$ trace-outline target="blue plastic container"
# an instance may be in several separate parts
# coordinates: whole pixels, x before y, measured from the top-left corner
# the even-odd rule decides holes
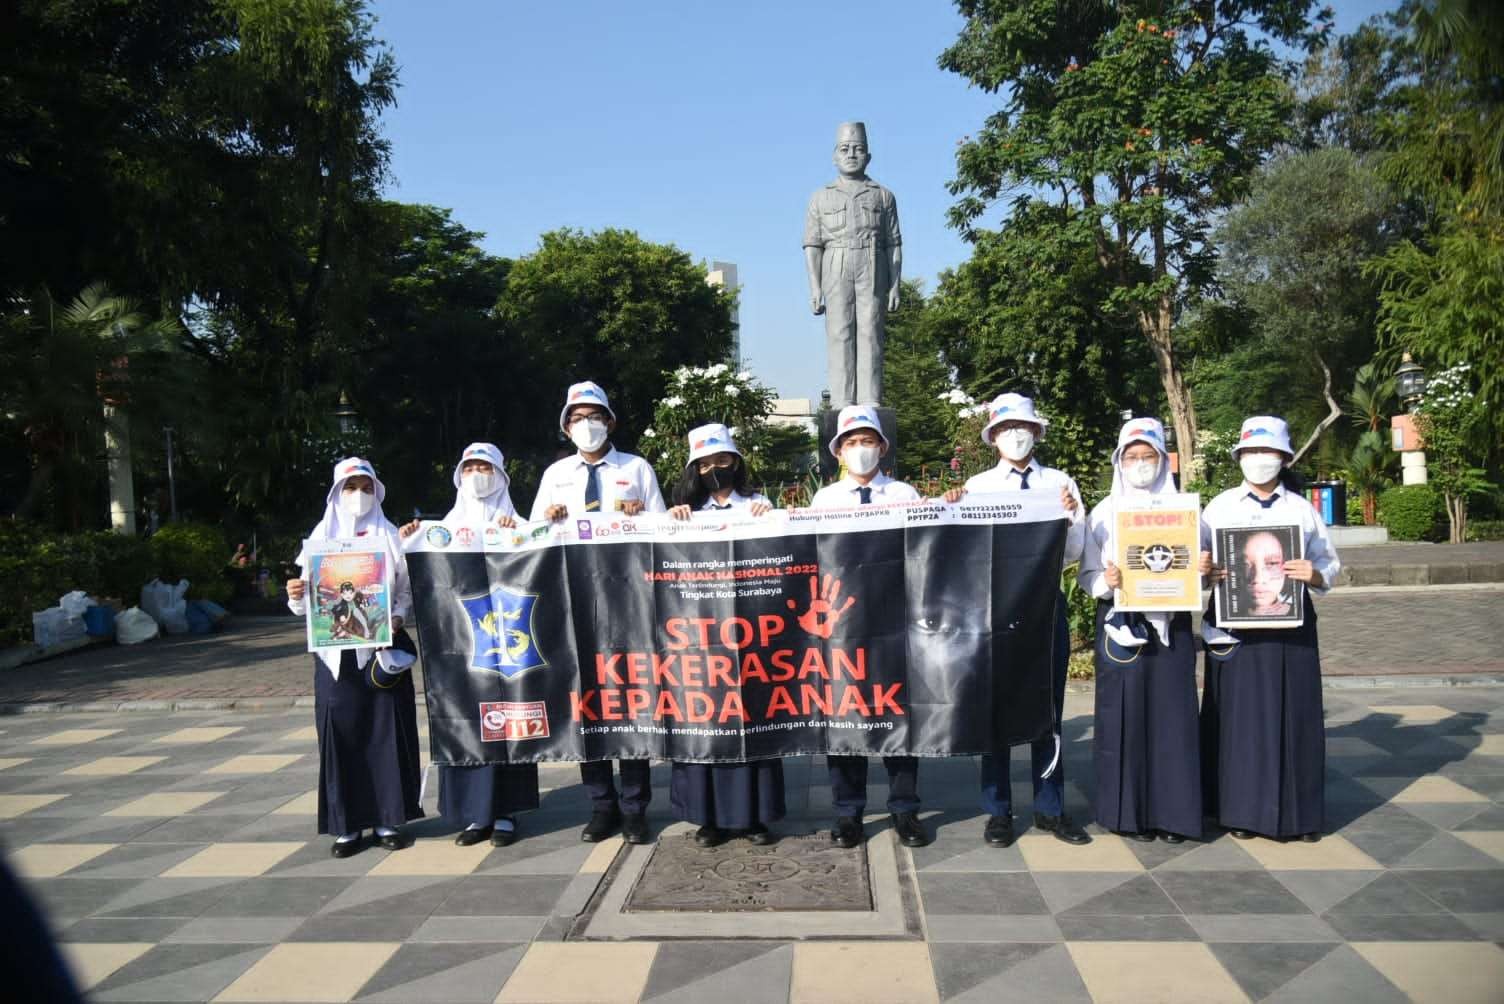
[[[115,630],[115,617],[113,609],[107,606],[94,605],[86,608],[83,618],[87,634],[92,637],[113,637]]]

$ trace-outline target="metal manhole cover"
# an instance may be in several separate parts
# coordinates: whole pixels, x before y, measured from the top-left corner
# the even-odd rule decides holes
[[[688,834],[660,839],[625,903],[626,912],[845,911],[872,911],[873,907],[865,845],[852,849],[836,848],[824,834],[784,837],[771,846],[757,847],[738,839],[708,850],[697,846]]]

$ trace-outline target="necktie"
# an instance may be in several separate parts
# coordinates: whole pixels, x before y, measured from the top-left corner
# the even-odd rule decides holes
[[[1020,490],[1029,490],[1029,477],[1032,469],[1026,468],[1021,471],[1015,468],[1014,473],[1018,475],[1020,479]]]
[[[721,504],[716,504],[712,503],[712,508],[716,510],[729,510],[734,507],[729,503]]]
[[[859,497],[859,504],[865,505],[872,503],[872,490],[870,486],[859,486],[857,490]]]
[[[1263,499],[1251,491],[1246,496],[1258,503],[1262,508],[1267,510],[1272,507],[1277,500],[1278,495],[1272,495],[1267,499]]]
[[[590,512],[598,512],[601,508],[601,489],[598,470],[601,464],[587,464],[589,471],[585,494],[585,511]]]

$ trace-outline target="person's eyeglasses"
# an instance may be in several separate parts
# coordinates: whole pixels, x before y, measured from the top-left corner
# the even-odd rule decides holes
[[[607,423],[607,419],[605,415],[598,413],[591,413],[587,414],[577,414],[566,419],[566,426],[573,426],[581,422],[595,422],[603,425]]]

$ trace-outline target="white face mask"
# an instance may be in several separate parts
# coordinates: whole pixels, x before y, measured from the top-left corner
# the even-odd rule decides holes
[[[359,518],[368,513],[373,507],[375,503],[374,493],[358,490],[356,491],[342,491],[339,500],[340,509],[348,515]]]
[[[1152,461],[1136,461],[1122,465],[1122,472],[1127,483],[1132,487],[1141,489],[1150,487],[1156,479],[1159,471],[1159,462],[1157,458]]]
[[[1035,434],[1027,428],[1004,429],[996,437],[995,444],[1000,454],[1009,461],[1019,462],[1029,457],[1033,450],[1036,439]]]
[[[495,474],[477,471],[468,473],[462,475],[462,485],[467,494],[476,499],[483,499],[489,496],[495,488],[496,480]]]
[[[875,470],[878,465],[880,457],[880,448],[875,446],[854,445],[846,447],[842,450],[842,456],[847,470],[856,475],[864,476]]]
[[[575,446],[583,452],[594,453],[606,442],[608,434],[606,422],[591,420],[583,422],[576,422],[570,428],[570,437]]]
[[[1267,453],[1255,454],[1244,453],[1239,456],[1240,467],[1249,484],[1262,485],[1274,481],[1278,476],[1284,465],[1283,459],[1280,455]]]

